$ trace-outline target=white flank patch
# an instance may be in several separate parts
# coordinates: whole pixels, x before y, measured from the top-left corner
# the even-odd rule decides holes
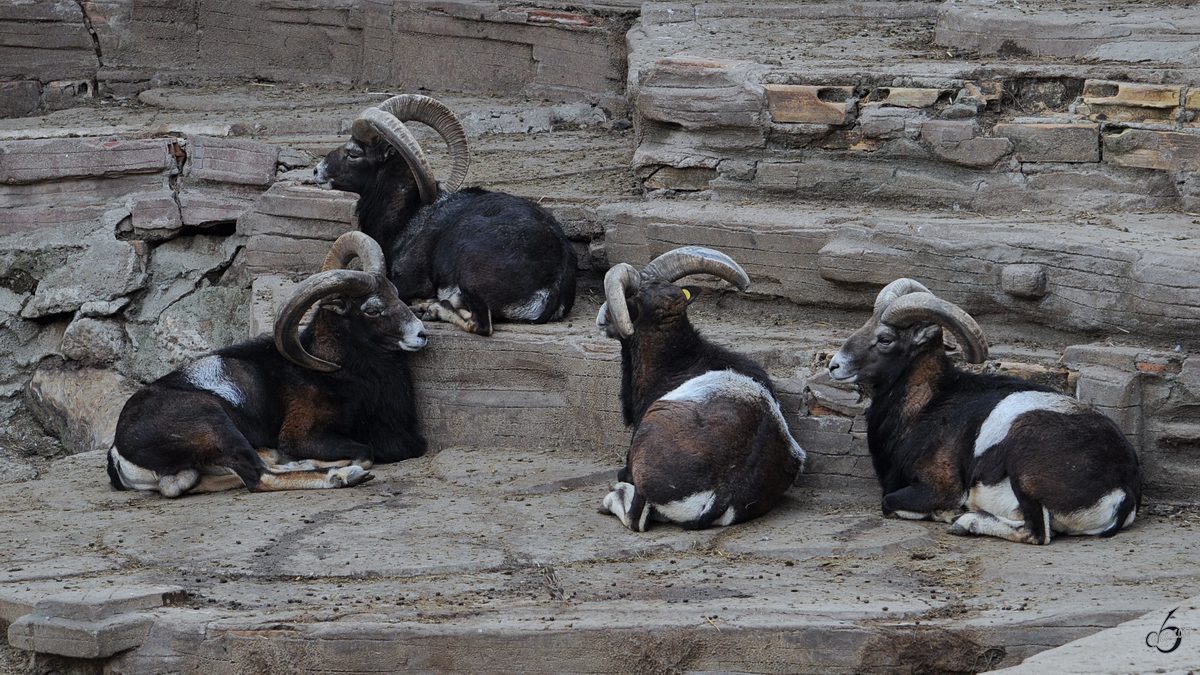
[[[687,401],[705,404],[716,396],[729,397],[750,402],[756,405],[768,404],[780,433],[789,441],[791,453],[800,460],[802,470],[806,457],[806,453],[791,435],[778,403],[763,385],[751,378],[731,370],[710,371],[685,382],[659,399],[666,401]]]
[[[502,310],[502,317],[510,319],[533,320],[538,318],[545,310],[550,293],[549,289],[543,289],[534,293],[529,299],[524,302],[505,306]]]
[[[968,493],[964,505],[968,511],[986,511],[1000,518],[1023,522],[1024,518],[1019,505],[1019,501],[1012,488],[1010,479],[1006,478],[999,483],[990,486],[979,483],[973,486]]]
[[[1063,514],[1051,514],[1051,525],[1054,531],[1074,535],[1097,535],[1113,527],[1117,521],[1119,507],[1126,497],[1124,489],[1117,488],[1102,497],[1092,507]],[[1130,525],[1135,514],[1131,513],[1122,526]]]
[[[992,447],[1001,442],[1006,438],[1014,421],[1023,414],[1034,411],[1041,410],[1067,414],[1078,412],[1084,410],[1084,405],[1077,400],[1066,395],[1050,392],[1023,391],[1011,394],[1000,401],[991,412],[981,426],[974,447],[974,457],[980,457]]]
[[[224,368],[222,356],[211,355],[202,358],[186,367],[181,373],[188,382],[199,389],[211,392],[239,408],[243,405],[245,400],[244,395],[240,389],[228,376]]]
[[[695,493],[684,499],[660,505],[655,503],[654,508],[656,519],[680,523],[698,520],[713,507],[716,495],[714,491],[708,491]]]
[[[127,489],[138,490],[157,490],[159,485],[159,476],[154,472],[138,466],[124,459],[119,453],[116,447],[112,447],[109,452],[111,458],[116,468],[121,482]]]

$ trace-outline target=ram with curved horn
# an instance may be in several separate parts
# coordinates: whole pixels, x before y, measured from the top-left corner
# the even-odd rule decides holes
[[[755,361],[705,340],[690,323],[686,311],[700,289],[675,285],[675,281],[692,274],[712,274],[745,291],[750,279],[738,264],[721,252],[698,247],[684,247],[661,255],[640,272],[626,263],[611,267],[604,280],[606,301],[598,313],[597,324],[602,333],[621,342],[622,353],[621,403],[625,423],[635,428],[625,467],[619,472],[617,483],[603,501],[603,507],[633,531],[645,531],[652,520],[675,522],[688,529],[733,524],[761,516],[775,506],[802,468],[806,455],[791,435],[767,374]]]
[[[450,322],[467,331],[490,336],[495,321],[546,322],[563,318],[574,304],[577,256],[554,216],[531,200],[478,188],[460,189],[469,165],[469,152],[463,126],[448,108],[430,97],[400,94],[364,111],[351,127],[351,141],[329,153],[314,171],[314,181],[323,186],[360,194],[356,209],[359,228],[379,242],[387,258],[389,274],[401,297],[427,318]],[[449,144],[452,166],[447,182],[438,184],[418,142],[403,122],[418,121],[432,127]]]
[[[980,328],[970,315],[911,279],[898,279],[879,292],[872,317],[848,339],[831,361],[828,370],[835,380],[857,383],[870,391],[872,401],[866,413],[869,449],[883,493],[882,508],[885,515],[952,522],[951,533],[989,535],[1024,543],[1047,544],[1055,533],[1110,536],[1133,523],[1141,500],[1141,473],[1136,453],[1114,421],[1072,397],[1020,379],[971,373],[957,368],[946,353],[943,330],[955,335],[967,362],[980,363],[987,359],[988,345]]]
[[[423,324],[401,300],[385,274],[383,253],[374,241],[360,232],[348,232],[335,242],[322,271],[301,283],[279,314],[273,333],[210,354],[143,387],[126,402],[118,420],[114,447],[108,453],[108,474],[116,489],[156,490],[168,497],[242,487],[255,491],[346,487],[369,480],[372,463],[391,462],[423,455],[427,443],[419,431],[412,380],[406,354],[427,344]],[[300,331],[301,318],[315,306],[310,324]],[[352,260],[359,259],[362,271],[347,268]]]

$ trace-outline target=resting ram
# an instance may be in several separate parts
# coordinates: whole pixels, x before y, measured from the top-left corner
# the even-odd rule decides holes
[[[576,289],[576,254],[557,221],[546,209],[526,199],[476,188],[458,190],[468,170],[469,152],[463,126],[449,109],[432,98],[402,94],[364,111],[353,124],[351,141],[331,152],[314,170],[314,181],[323,186],[360,194],[356,209],[360,229],[380,242],[388,262],[389,275],[401,296],[430,318],[450,322],[469,332],[490,336],[495,320],[542,322],[562,319],[573,306]],[[439,186],[420,146],[403,122],[416,121],[429,125],[448,143],[453,162],[449,182]]]
[[[1108,418],[1070,396],[1015,378],[974,374],[956,368],[945,352],[943,328],[956,335],[968,362],[981,364],[987,357],[987,343],[977,323],[962,309],[933,295],[927,288],[912,279],[898,279],[878,293],[872,318],[848,339],[831,361],[828,371],[835,380],[860,383],[873,395],[866,414],[869,448],[883,492],[882,508],[885,515],[952,522],[951,533],[989,535],[1030,544],[1049,544],[1053,533],[1110,536],[1133,523],[1141,498],[1141,472],[1136,454],[1118,427]]]
[[[689,530],[736,523],[762,516],[775,506],[803,466],[805,453],[791,436],[765,370],[750,359],[705,340],[688,321],[687,308],[699,289],[676,286],[673,282],[690,274],[712,273],[744,290],[750,282],[745,272],[727,255],[708,249],[687,246],[661,255],[640,272],[628,264],[618,264],[607,272],[604,282],[606,301],[598,313],[597,324],[603,334],[619,340],[622,348],[621,404],[625,423],[635,428],[625,467],[618,473],[618,482],[603,501],[603,507],[633,531],[645,531],[650,520],[676,522]]]
[[[254,491],[345,487],[369,480],[372,463],[392,462],[424,454],[427,443],[419,431],[413,387],[405,352],[419,350],[427,344],[423,324],[400,299],[384,272],[384,258],[377,244],[359,231],[340,236],[327,257],[323,271],[302,282],[278,316],[274,332],[206,356],[143,387],[126,402],[118,421],[114,446],[108,456],[108,474],[116,489],[157,490],[167,497],[245,486]],[[314,303],[318,306],[309,325],[300,333],[300,320]],[[355,257],[361,261],[363,272],[345,268]]]

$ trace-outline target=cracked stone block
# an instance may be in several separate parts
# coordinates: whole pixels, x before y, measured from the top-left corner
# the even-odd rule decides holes
[[[1141,382],[1138,372],[1129,372],[1105,366],[1085,366],[1080,368],[1076,394],[1079,400],[1096,408],[1114,420],[1125,435],[1132,437],[1140,434],[1142,417],[1141,413],[1142,391]]]
[[[1021,162],[1056,162],[1083,163],[1100,161],[1100,141],[1099,124],[1015,124],[997,124],[993,129],[993,136],[1007,138],[1012,142],[1016,159]]]
[[[181,183],[179,194],[179,206],[183,225],[201,227],[222,223],[234,222],[251,209],[263,191],[257,186],[226,184],[198,183],[194,180],[185,178]]]
[[[698,167],[681,169],[673,167],[663,167],[646,178],[645,185],[650,189],[669,189],[681,191],[698,191],[708,189],[712,180],[717,176],[717,170]]]
[[[319,271],[331,246],[329,241],[321,239],[302,239],[273,235],[255,235],[248,238],[246,245],[246,269],[253,276],[269,273],[291,273],[305,275],[310,275]]]
[[[1164,171],[1195,172],[1200,170],[1200,135],[1177,132],[1140,129],[1129,129],[1119,134],[1104,136],[1104,161],[1121,166],[1154,169]]]
[[[120,322],[112,320],[101,320],[87,317],[77,316],[68,326],[63,336],[62,352],[65,357],[91,365],[101,365],[113,362],[121,356],[128,343]]]
[[[934,145],[957,143],[971,139],[979,133],[979,124],[972,120],[926,120],[921,125],[921,138]]]
[[[188,139],[188,158],[183,175],[194,179],[237,184],[265,186],[274,181],[279,153],[278,147],[250,140],[193,136]]]
[[[861,107],[885,106],[909,108],[928,108],[934,106],[943,96],[947,99],[953,94],[949,90],[929,88],[881,87],[872,91]]]
[[[858,125],[865,138],[877,138],[884,142],[894,138],[904,138],[906,126],[913,118],[914,113],[910,110],[903,108],[887,108],[876,107],[872,108],[864,108],[858,116]]]
[[[1169,121],[1174,119],[1176,109],[1181,103],[1182,87],[1135,83],[1088,80],[1085,84],[1082,100],[1090,109],[1089,119],[1129,122]]]
[[[25,318],[35,318],[77,310],[88,301],[112,301],[142,288],[146,278],[142,268],[142,261],[133,243],[102,238],[91,240],[83,251],[70,255],[64,265],[47,273],[40,281],[35,294],[25,306],[20,315]]]
[[[137,388],[119,374],[109,370],[87,367],[75,369],[67,368],[41,367],[35,371],[26,388],[25,400],[33,414],[47,431],[59,439],[67,451],[73,454],[95,450],[106,450],[112,447],[118,418],[125,401]]]
[[[848,102],[853,96],[853,87],[845,86],[769,85],[764,85],[769,110],[772,120],[776,122],[841,125],[846,123]]]
[[[147,241],[157,241],[170,238],[176,234],[183,226],[180,210],[173,192],[162,192],[150,194],[138,195],[131,198],[128,204],[132,220],[133,234],[136,238]]]
[[[238,219],[238,233],[247,236],[261,235],[284,236],[332,241],[342,234],[356,227],[355,209],[359,196],[351,193],[303,185],[277,183],[261,196],[254,206]]]
[[[934,154],[947,161],[969,167],[984,168],[992,166],[1012,151],[1013,144],[1006,138],[991,138],[977,137],[972,139],[951,143],[939,143],[931,144]]]
[[[183,591],[176,587],[154,587],[142,589],[120,589],[79,593],[63,593],[40,600],[35,604],[32,612],[14,621],[9,627],[8,638],[12,646],[29,651],[79,658],[103,658],[141,645],[147,638],[154,619],[143,611],[171,604],[182,597]]]
[[[60,110],[70,108],[81,104],[83,100],[92,98],[93,94],[91,84],[83,80],[70,80],[66,81],[54,81],[46,85],[43,95],[46,107],[50,110]]]
[[[1021,264],[1003,266],[1001,273],[1001,287],[1004,292],[1019,298],[1034,299],[1045,296],[1048,291],[1047,273],[1041,265]]]
[[[755,83],[764,67],[751,62],[689,57],[673,57],[657,61],[653,67],[641,72],[641,85],[636,104],[640,114],[648,120],[678,124],[688,130],[718,127],[757,127],[763,111],[762,88]]]
[[[174,170],[175,162],[168,149],[170,139],[138,139],[134,140],[81,138],[77,139],[43,139],[0,142],[0,183],[20,184],[76,177],[98,177],[119,174],[154,173]]]
[[[0,82],[0,118],[19,117],[25,116],[37,110],[40,102],[40,87],[38,82],[26,80],[27,81]]]

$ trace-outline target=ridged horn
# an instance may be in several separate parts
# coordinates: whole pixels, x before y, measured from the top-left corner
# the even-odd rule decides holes
[[[470,154],[465,130],[456,115],[446,106],[435,99],[420,95],[397,95],[379,104],[378,108],[393,115],[402,122],[413,121],[421,122],[434,129],[446,143],[450,152],[452,165],[449,178],[443,182],[443,187],[446,192],[456,192],[465,180],[470,165]]]
[[[437,193],[435,178],[423,152],[403,123],[409,121],[417,121],[432,127],[448,145],[452,161],[450,176],[442,185],[446,192],[457,191],[465,179],[470,164],[470,155],[465,132],[460,121],[448,107],[432,98],[419,95],[398,95],[368,109],[355,122],[351,132],[357,139],[370,140],[376,135],[382,136],[404,156],[415,176],[423,203],[429,204],[436,199]]]
[[[925,321],[936,323],[951,331],[958,338],[963,350],[964,358],[970,363],[982,363],[987,357],[989,347],[981,329],[972,317],[959,307],[928,293],[915,292],[900,296],[886,306],[880,318],[883,323],[903,328],[918,322]]]
[[[907,278],[899,278],[890,283],[881,290],[877,296],[874,305],[874,313],[878,314],[890,304],[898,298],[904,295],[921,292],[933,294],[928,288],[913,279]]]
[[[386,262],[382,251],[378,243],[371,237],[360,231],[351,231],[339,236],[325,259],[322,270],[347,269],[350,262],[355,258],[359,259],[364,272],[374,275],[386,273]]]
[[[302,367],[321,372],[331,372],[340,369],[341,365],[318,358],[307,352],[301,343],[299,333],[299,325],[307,310],[315,303],[332,295],[362,296],[373,292],[376,287],[376,276],[355,270],[336,269],[321,272],[310,277],[300,284],[280,312],[275,324],[274,337],[276,347],[285,358]]]
[[[604,286],[608,316],[621,338],[627,338],[633,334],[634,330],[626,299],[636,293],[640,287],[641,275],[634,267],[626,263],[619,263],[608,270],[604,279]]]
[[[402,122],[390,114],[375,107],[371,107],[363,111],[355,121],[351,131],[353,138],[369,144],[377,137],[381,137],[400,152],[413,173],[423,204],[433,203],[437,195],[436,182],[431,168],[418,143]]]
[[[672,282],[689,275],[703,273],[716,276],[729,282],[743,292],[749,287],[750,281],[745,271],[728,255],[715,250],[697,246],[685,246],[660,255],[646,266],[642,273],[659,277]]]

